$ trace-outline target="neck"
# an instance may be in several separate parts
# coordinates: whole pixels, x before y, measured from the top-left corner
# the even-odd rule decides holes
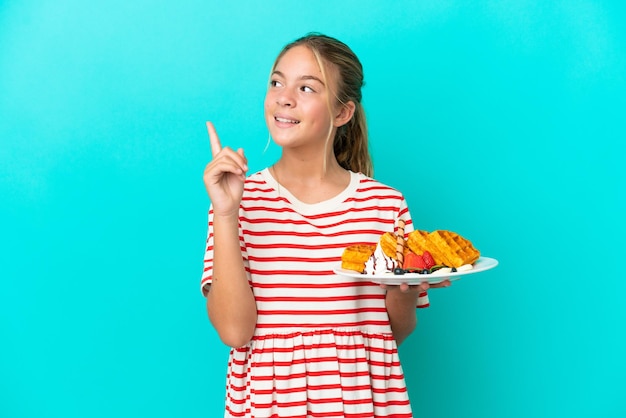
[[[291,158],[283,154],[283,155],[272,167],[275,173],[280,173],[280,178],[286,181],[289,179],[301,181],[316,182],[334,178],[345,174],[346,170],[339,165],[334,157],[325,159],[317,158],[309,160],[301,158]]]
[[[270,172],[278,184],[280,195],[280,188],[286,189],[294,196],[301,201],[307,203],[315,203],[327,200],[335,196],[347,187],[350,181],[350,176],[347,170],[343,169],[334,158],[330,161],[326,159],[326,164],[324,168],[324,160],[308,161],[303,161],[299,159],[290,159],[283,156],[279,161],[270,168]]]

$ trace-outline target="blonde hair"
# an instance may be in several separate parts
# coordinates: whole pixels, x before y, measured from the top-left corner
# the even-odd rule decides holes
[[[341,106],[351,101],[355,104],[355,110],[353,116],[346,124],[339,127],[332,141],[335,157],[340,166],[354,172],[361,172],[368,176],[373,176],[373,166],[371,156],[369,152],[367,126],[365,113],[361,102],[362,98],[361,88],[364,84],[362,65],[355,53],[344,43],[334,38],[317,33],[310,33],[286,45],[278,55],[272,68],[272,73],[278,62],[287,51],[294,47],[302,45],[310,49],[316,58],[326,82],[327,78],[324,63],[333,66],[337,71],[337,90],[334,94],[336,100]],[[329,101],[329,112],[333,106]],[[329,137],[333,127],[329,126]]]

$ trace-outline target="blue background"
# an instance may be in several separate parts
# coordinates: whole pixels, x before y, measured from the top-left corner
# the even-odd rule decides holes
[[[623,390],[626,376],[624,244],[625,208],[626,11],[621,1],[334,1],[296,2],[7,0],[0,2],[0,330],[0,417],[221,417],[227,352],[208,322],[199,287],[209,202],[202,183],[202,172],[211,155],[204,122],[213,119],[225,145],[245,148],[253,171],[272,163],[279,153],[275,144],[264,151],[268,136],[261,110],[269,69],[281,46],[312,29],[343,39],[358,53],[365,67],[364,101],[369,118],[376,177],[404,191],[420,229],[452,229],[471,239],[484,255],[500,259],[497,269],[458,281],[450,289],[431,291],[431,308],[419,311],[420,325],[400,349],[417,417],[624,417],[626,412]]]

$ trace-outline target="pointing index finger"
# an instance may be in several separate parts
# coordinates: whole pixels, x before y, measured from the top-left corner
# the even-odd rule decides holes
[[[211,147],[212,156],[215,157],[221,150],[222,149],[220,141],[214,126],[211,121],[207,121],[206,123],[207,129],[209,136]]]

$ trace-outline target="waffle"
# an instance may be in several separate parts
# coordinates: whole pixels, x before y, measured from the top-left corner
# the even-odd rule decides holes
[[[479,258],[480,252],[473,246],[471,242],[454,232],[445,230],[437,230],[430,233],[420,230],[416,230],[408,234],[407,246],[410,250],[417,254],[423,254],[424,251],[429,251],[436,263],[452,267],[459,267],[465,264],[471,264]]]
[[[362,245],[356,245],[348,246],[344,251],[341,258],[342,263],[341,266],[343,269],[352,270],[360,272],[363,272],[365,268],[365,263],[376,249],[376,245],[360,244]]]
[[[383,251],[385,255],[389,257],[398,260],[397,248],[398,250],[398,242],[397,237],[394,233],[390,232],[385,232],[380,238],[379,242]]]

